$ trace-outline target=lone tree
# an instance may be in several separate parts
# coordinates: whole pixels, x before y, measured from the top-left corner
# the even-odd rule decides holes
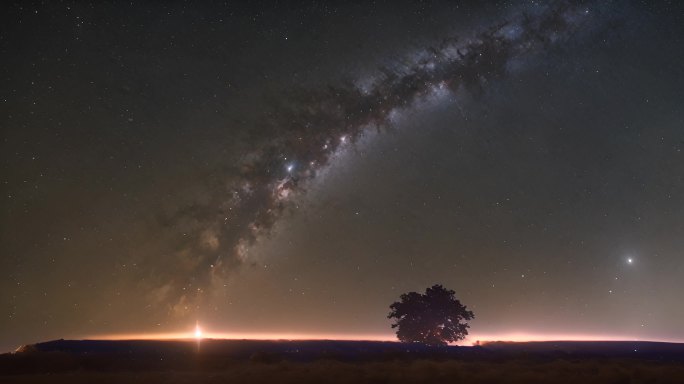
[[[394,318],[395,322],[391,328],[397,328],[396,335],[401,342],[414,342],[435,346],[442,346],[448,343],[463,340],[468,333],[468,321],[474,318],[473,312],[468,310],[455,297],[455,291],[446,289],[441,285],[435,285],[426,289],[425,295],[415,292],[402,294],[399,301],[392,304],[388,318]]]

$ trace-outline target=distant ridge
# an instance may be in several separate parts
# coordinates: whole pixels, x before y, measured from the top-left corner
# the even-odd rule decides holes
[[[534,382],[556,382],[566,380],[564,372],[581,370],[583,377],[599,377],[593,382],[580,381],[587,384],[613,382],[625,375],[667,380],[643,381],[676,383],[669,378],[684,377],[684,344],[659,342],[607,341],[490,342],[480,346],[430,347],[418,344],[375,341],[321,340],[298,341],[280,340],[259,340],[190,339],[186,340],[57,340],[22,346],[15,353],[0,354],[0,382],[54,382],[73,383],[74,377],[80,377],[83,383],[99,379],[115,382],[140,382],[139,377],[156,377],[158,382],[166,382],[167,377],[181,372],[188,382],[206,381],[219,373],[225,382],[244,382],[246,376],[260,383],[281,382],[284,374],[292,383],[329,382],[331,377],[342,378],[336,382],[359,382],[359,377],[394,377],[393,382],[440,382],[445,377],[470,377],[475,379],[466,382],[491,382],[493,376],[507,382],[523,383],[531,377],[544,378]]]
[[[193,339],[177,340],[68,340],[61,339],[22,346],[15,351],[16,354],[57,353],[80,355],[158,355],[216,354],[232,358],[248,358],[256,353],[267,353],[296,360],[303,359],[308,360],[334,356],[341,359],[352,359],[361,356],[365,359],[381,358],[389,354],[396,355],[439,355],[444,357],[462,358],[487,355],[496,356],[514,355],[519,353],[584,355],[589,356],[624,357],[655,359],[680,359],[684,361],[684,343],[655,342],[645,341],[552,341],[512,342],[504,341],[486,342],[478,346],[460,346],[432,347],[419,344],[381,341],[317,340],[247,340],[203,339],[199,342]]]

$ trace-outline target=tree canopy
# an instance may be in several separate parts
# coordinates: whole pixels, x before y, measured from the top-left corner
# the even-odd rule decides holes
[[[445,345],[451,342],[462,340],[467,336],[469,326],[467,321],[474,319],[474,313],[470,311],[455,298],[454,290],[448,290],[441,285],[435,285],[426,289],[425,294],[411,292],[400,295],[400,301],[393,303],[388,318],[395,320],[391,327],[397,329],[396,333],[399,340],[403,342],[416,342],[434,346]]]

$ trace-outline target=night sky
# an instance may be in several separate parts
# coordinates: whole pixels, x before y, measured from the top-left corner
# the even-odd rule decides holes
[[[7,2],[0,8],[0,108],[2,189],[0,223],[0,351],[46,339],[190,332],[198,322],[207,333],[392,338],[388,306],[403,293],[442,283],[475,313],[470,339],[561,338],[581,337],[684,341],[684,8],[676,2],[403,2],[262,3],[220,2],[50,2],[46,4]]]

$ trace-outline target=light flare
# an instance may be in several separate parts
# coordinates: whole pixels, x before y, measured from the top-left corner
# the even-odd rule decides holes
[[[238,340],[333,340],[356,341],[381,341],[398,342],[395,335],[390,333],[380,334],[346,334],[324,333],[266,332],[259,333],[247,332],[203,332],[197,325],[193,333],[184,332],[121,334],[97,335],[87,336],[86,339],[95,340],[201,340],[215,339]],[[684,339],[669,339],[654,337],[638,337],[627,335],[614,335],[567,333],[541,333],[512,332],[508,333],[472,333],[464,340],[456,344],[463,345],[475,345],[478,341],[482,344],[499,341],[508,342],[570,341],[640,341],[663,342],[684,342]]]

